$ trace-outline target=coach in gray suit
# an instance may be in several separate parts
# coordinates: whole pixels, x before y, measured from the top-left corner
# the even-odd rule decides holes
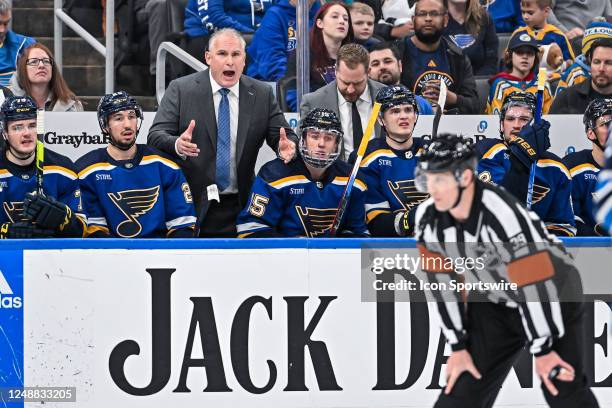
[[[367,74],[369,65],[369,53],[364,47],[358,44],[350,43],[341,47],[337,53],[336,68],[336,80],[312,93],[304,95],[300,107],[300,116],[304,117],[312,108],[326,108],[334,111],[340,119],[344,133],[341,158],[346,161],[352,151],[357,149],[367,126],[377,92],[385,85],[369,79]],[[375,136],[379,138],[381,130],[377,121],[375,128]]]
[[[171,82],[161,102],[148,135],[148,144],[158,148],[174,157],[183,170],[190,187],[197,213],[201,237],[236,237],[236,216],[247,202],[254,175],[254,168],[259,150],[264,141],[287,162],[295,156],[297,137],[289,127],[277,103],[269,85],[242,75],[246,56],[244,38],[234,29],[222,29],[212,35],[205,56],[209,69],[177,79]]]

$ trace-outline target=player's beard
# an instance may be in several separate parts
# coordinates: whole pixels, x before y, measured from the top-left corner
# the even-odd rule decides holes
[[[113,144],[114,146],[121,150],[127,151],[128,150],[134,145],[135,141],[135,136],[134,139],[133,139],[128,142],[121,141],[114,139],[113,140],[114,143]]]
[[[437,29],[434,31],[430,33],[425,34],[422,30],[418,29],[420,30],[415,30],[415,35],[417,39],[426,44],[435,44],[440,39],[442,35],[442,31],[441,29]]]

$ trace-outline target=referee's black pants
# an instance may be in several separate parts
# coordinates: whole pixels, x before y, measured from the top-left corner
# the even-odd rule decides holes
[[[446,395],[442,392],[435,405],[436,408],[485,408],[492,407],[501,387],[513,364],[526,344],[526,340],[519,310],[488,302],[469,302],[468,307],[468,349],[476,367],[483,377],[477,381],[470,373],[464,372],[457,381],[450,395]],[[563,360],[569,363],[575,370],[574,382],[552,381],[559,393],[556,397],[549,393],[542,382],[542,387],[548,406],[555,408],[590,408],[599,406],[588,384],[584,368],[584,356],[583,303],[562,303],[561,306],[565,329],[565,335],[554,342],[553,348]]]

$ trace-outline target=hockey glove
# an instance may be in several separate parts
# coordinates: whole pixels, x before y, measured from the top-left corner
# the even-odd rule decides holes
[[[63,231],[64,227],[70,224],[73,217],[75,216],[70,208],[66,205],[49,196],[27,193],[24,202],[24,214],[26,218],[36,224],[38,227],[46,229]]]
[[[36,225],[31,224],[27,222],[19,222],[17,223],[5,223],[0,226],[0,239],[9,239],[43,238],[52,237],[54,230],[43,229]]]
[[[549,132],[550,124],[547,120],[541,120],[541,121],[532,125],[525,125],[521,130],[518,136],[514,140],[509,143],[509,149],[520,161],[524,165],[528,168],[550,148]]]
[[[395,218],[395,229],[397,234],[402,237],[414,235],[414,227],[416,211],[416,207],[410,210],[398,213]]]

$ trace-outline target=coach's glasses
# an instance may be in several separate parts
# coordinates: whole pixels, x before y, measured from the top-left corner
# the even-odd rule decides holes
[[[26,60],[26,65],[31,66],[37,66],[41,63],[41,61],[44,66],[50,66],[54,63],[53,59],[49,58],[30,58]]]

